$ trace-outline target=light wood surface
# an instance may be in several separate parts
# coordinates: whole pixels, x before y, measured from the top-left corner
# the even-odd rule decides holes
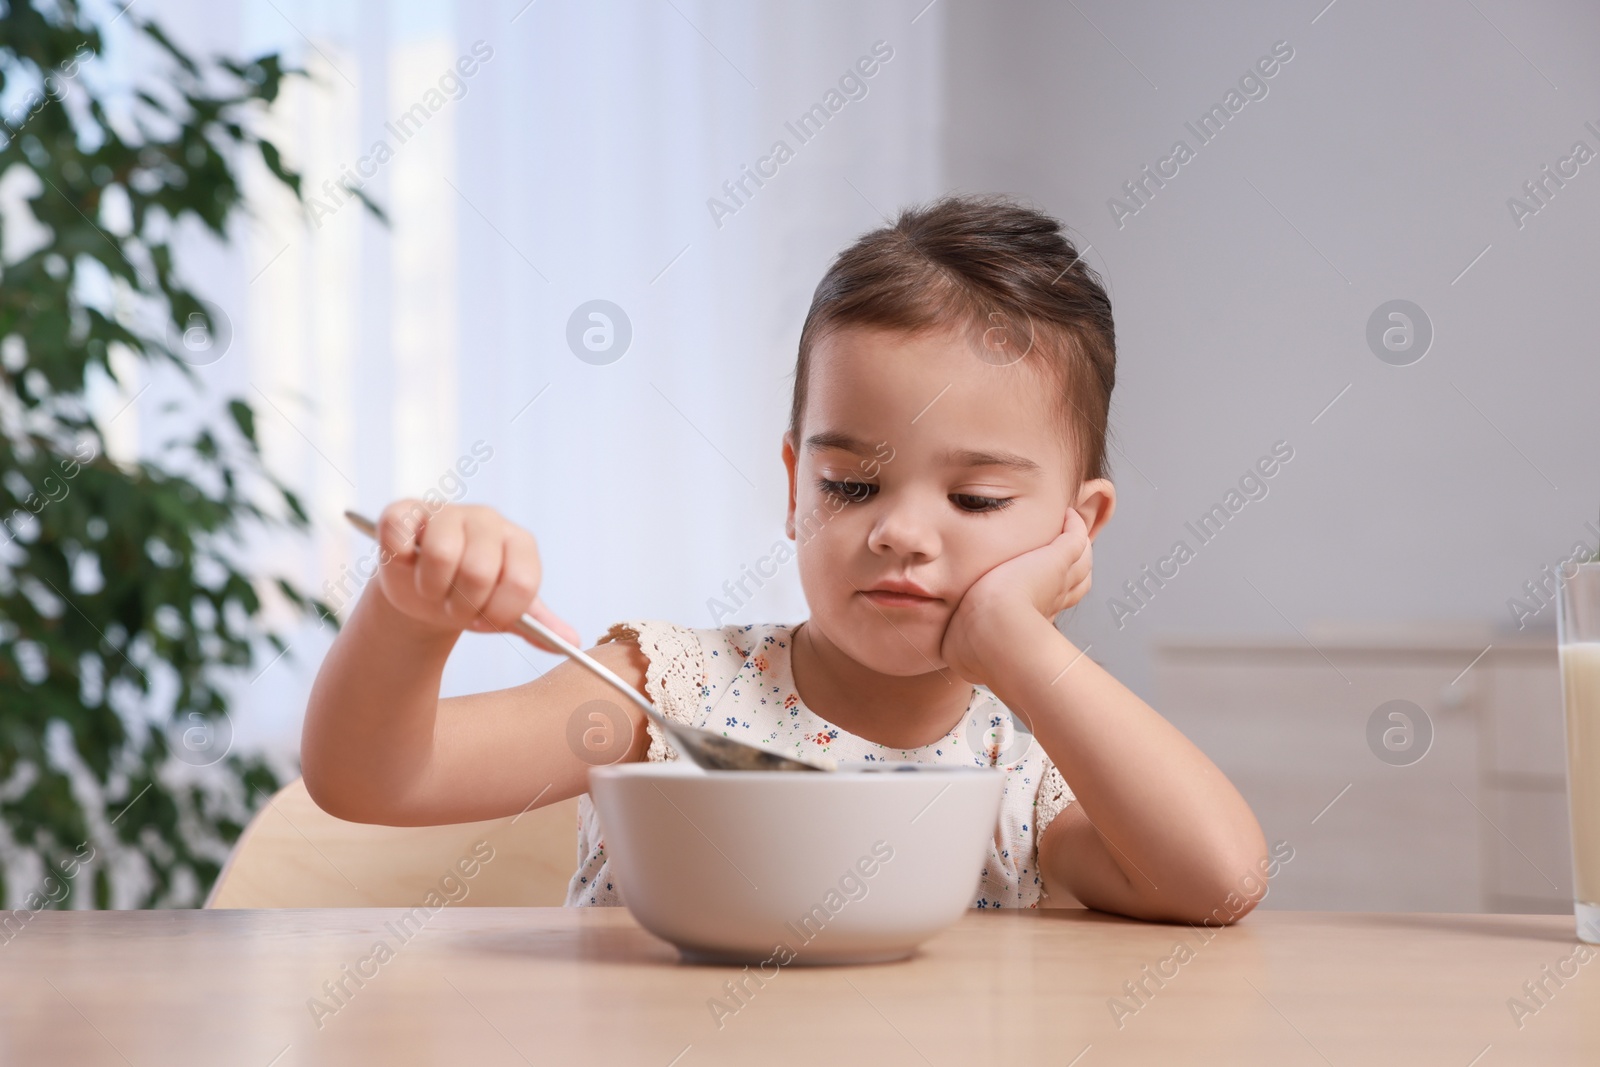
[[[247,826],[205,903],[208,908],[410,907],[423,902],[430,890],[465,906],[560,906],[577,863],[577,798],[571,799],[500,820],[421,827],[390,827],[342,821],[318,809],[298,777],[279,791]]]
[[[507,909],[444,907],[400,941],[397,910],[237,911],[37,913],[0,946],[0,1063],[231,1064],[259,1067],[322,1064],[636,1064],[681,1067],[709,1064],[1232,1064],[1442,1065],[1600,1064],[1600,955],[1563,965],[1577,949],[1571,916],[1257,912],[1206,941],[1191,927],[1149,924],[1081,911],[970,913],[907,962],[863,967],[781,968],[719,1024],[708,1004],[744,973],[735,968],[681,964],[673,948],[642,931],[624,909]],[[308,1002],[349,966],[371,955],[380,939],[394,951],[338,1009],[315,1020]],[[1522,984],[1542,981],[1550,992],[1536,1012],[1514,1019],[1507,1000],[1528,999]],[[1123,983],[1142,981],[1151,992],[1138,1011],[1115,1018],[1112,997],[1132,1006]],[[1190,959],[1168,965],[1159,989],[1143,968],[1159,972],[1179,941],[1189,944]],[[1546,967],[1577,971],[1559,986],[1544,977]]]

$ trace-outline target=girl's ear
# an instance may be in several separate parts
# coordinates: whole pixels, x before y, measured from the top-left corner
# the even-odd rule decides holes
[[[1085,481],[1080,489],[1075,507],[1082,517],[1087,528],[1089,540],[1093,541],[1098,532],[1111,517],[1115,509],[1115,488],[1111,481],[1102,478]]]
[[[782,457],[787,471],[788,481],[788,497],[785,530],[786,536],[791,540],[795,540],[795,529],[794,522],[797,503],[797,457],[792,433],[785,431],[782,440]]]

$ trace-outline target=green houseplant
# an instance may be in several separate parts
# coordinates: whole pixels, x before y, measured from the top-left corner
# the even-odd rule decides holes
[[[17,101],[0,110],[0,179],[22,194],[1,200],[0,319],[0,905],[35,911],[48,907],[181,906],[199,903],[250,815],[280,783],[267,762],[229,750],[228,686],[257,660],[278,655],[285,643],[263,623],[262,586],[269,584],[299,612],[332,613],[289,581],[252,575],[241,562],[242,538],[256,528],[306,528],[309,520],[297,497],[261,463],[252,408],[244,399],[210,397],[189,348],[226,325],[185,283],[175,261],[175,232],[197,225],[221,241],[244,208],[239,175],[253,155],[299,200],[301,178],[253,128],[293,72],[274,53],[249,61],[195,59],[133,10],[115,16],[121,36],[152,43],[168,70],[156,80],[108,91],[92,76],[112,28],[95,24],[73,1],[13,2],[0,8],[0,100]],[[188,381],[177,434],[137,462],[107,457],[107,413],[88,402],[92,390],[130,364]]]

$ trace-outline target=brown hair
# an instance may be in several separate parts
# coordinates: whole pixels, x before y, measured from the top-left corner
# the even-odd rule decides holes
[[[790,421],[798,449],[811,351],[830,331],[847,326],[888,328],[912,332],[962,325],[991,352],[999,351],[990,336],[997,324],[1026,323],[1027,329],[1013,330],[1026,345],[1022,358],[1039,370],[1061,401],[1065,439],[1078,456],[1080,480],[1106,477],[1106,445],[1110,396],[1114,385],[1115,349],[1112,307],[1098,275],[1084,262],[1057,220],[1002,195],[947,196],[922,207],[903,209],[894,224],[866,233],[837,257],[817,286],[800,336]]]

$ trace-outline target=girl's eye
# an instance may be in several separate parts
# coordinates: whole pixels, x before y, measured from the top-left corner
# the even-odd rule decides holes
[[[997,511],[1011,505],[1015,498],[997,498],[968,494],[953,494],[950,498],[960,508],[971,513],[980,513]]]
[[[878,491],[878,487],[870,483],[851,480],[834,480],[818,479],[817,486],[822,493],[849,502],[863,502]],[[962,511],[977,514],[997,511],[1012,505],[1014,498],[998,498],[972,494],[952,494],[950,498]]]
[[[860,502],[865,500],[878,488],[868,483],[856,481],[842,481],[826,479],[819,479],[817,484],[820,491],[827,495],[839,498],[848,502]]]

